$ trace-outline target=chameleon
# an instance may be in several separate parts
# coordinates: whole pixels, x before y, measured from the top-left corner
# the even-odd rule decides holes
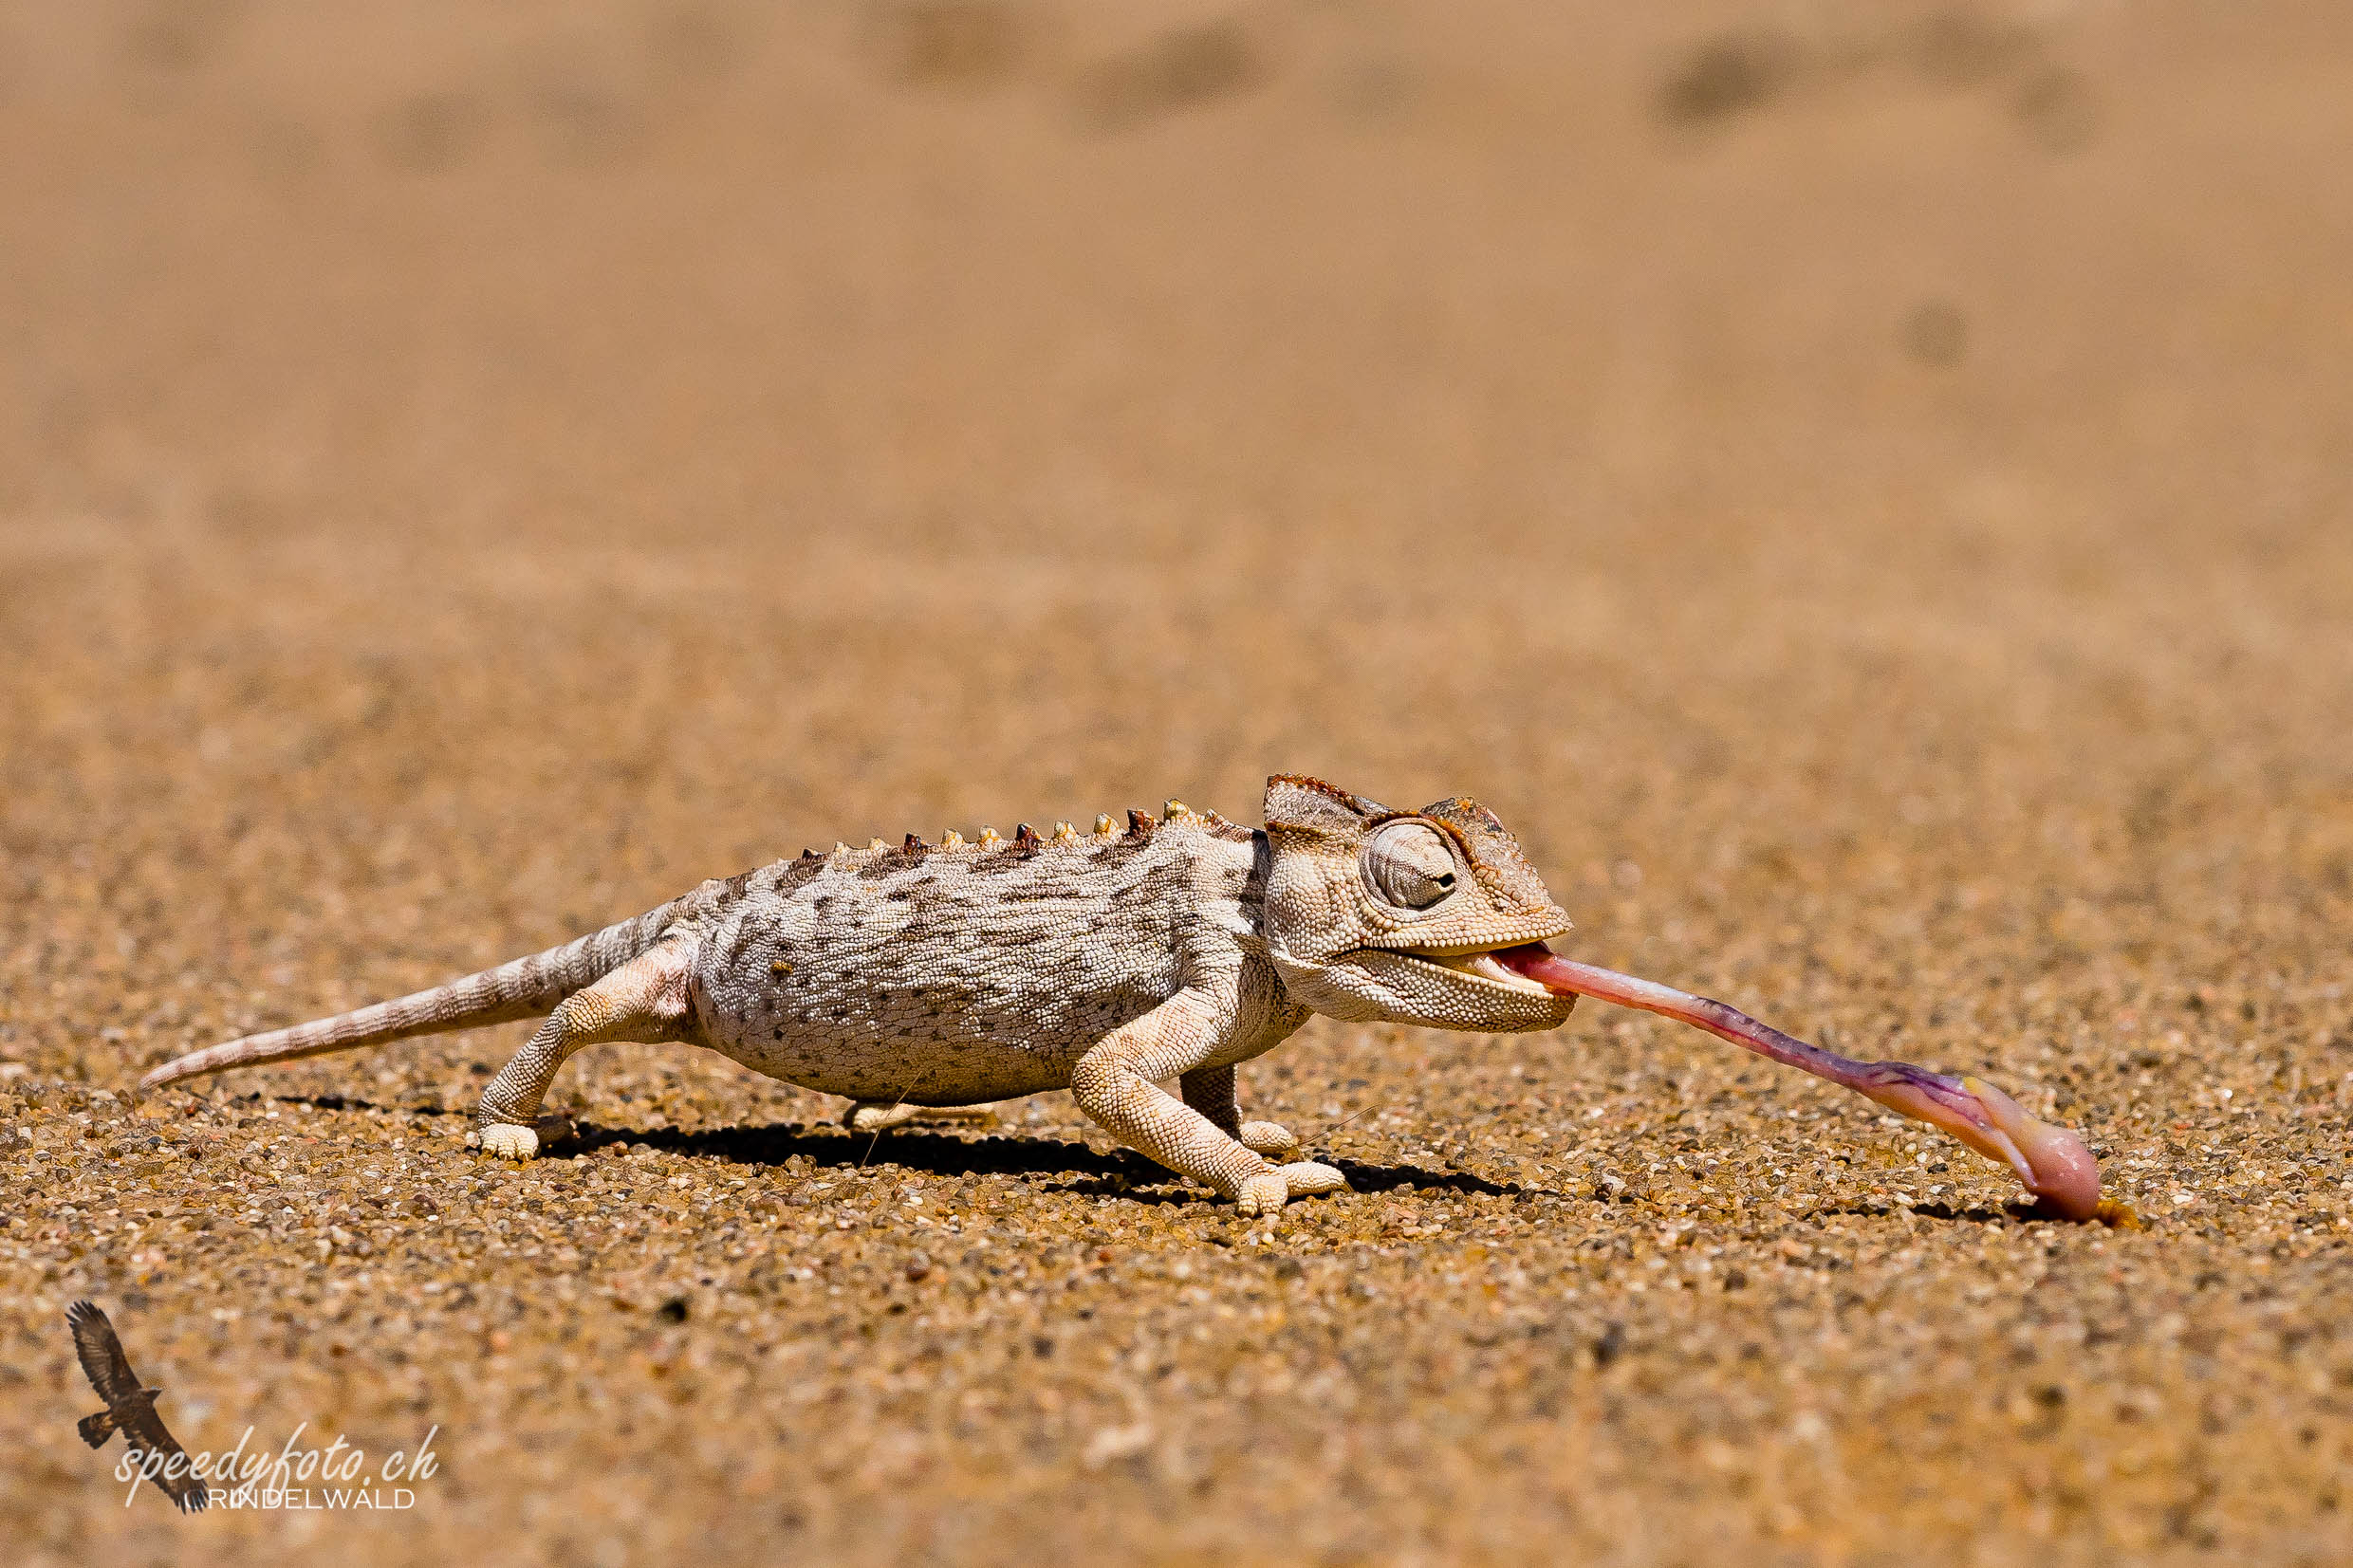
[[[556,948],[409,996],[209,1047],[157,1066],[139,1085],[544,1015],[542,1025],[485,1087],[474,1117],[482,1153],[523,1162],[539,1153],[538,1111],[557,1071],[579,1049],[604,1042],[680,1042],[713,1048],[758,1074],[852,1100],[846,1122],[861,1129],[1061,1089],[1109,1135],[1256,1216],[1348,1184],[1279,1123],[1241,1118],[1235,1068],[1282,1043],[1312,1015],[1495,1035],[1558,1028],[1583,994],[1679,1019],[1938,1127],[2011,1170],[2045,1207],[2080,1220],[2099,1207],[2097,1164],[2076,1133],[2039,1122],[1992,1084],[1894,1062],[1855,1061],[1788,1037],[1720,1003],[1565,958],[1549,946],[1572,928],[1521,847],[1493,813],[1467,796],[1399,811],[1311,777],[1278,774],[1267,783],[1259,829],[1182,805],[1035,831],[834,846],[702,885],[660,907]]]

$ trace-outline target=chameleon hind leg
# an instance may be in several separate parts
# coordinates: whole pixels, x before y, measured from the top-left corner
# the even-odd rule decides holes
[[[524,1161],[535,1157],[541,1143],[534,1123],[542,1101],[558,1070],[571,1054],[586,1045],[618,1041],[658,1042],[688,1039],[692,1029],[692,1009],[686,983],[694,950],[690,940],[673,940],[659,944],[562,1002],[533,1036],[487,1085],[475,1116],[483,1153]]]
[[[913,1123],[993,1123],[997,1117],[991,1104],[948,1107],[918,1106],[902,1101],[862,1100],[855,1101],[843,1115],[842,1126],[854,1133],[878,1134]]]

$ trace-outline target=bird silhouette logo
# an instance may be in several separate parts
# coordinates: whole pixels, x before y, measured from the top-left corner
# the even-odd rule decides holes
[[[106,1314],[88,1300],[75,1301],[66,1312],[81,1366],[106,1408],[78,1422],[80,1437],[95,1449],[120,1430],[133,1452],[160,1455],[155,1481],[185,1513],[203,1510],[210,1501],[206,1483],[187,1473],[187,1465],[172,1466],[170,1459],[186,1454],[158,1416],[154,1403],[161,1389],[144,1386],[131,1367],[120,1340]]]

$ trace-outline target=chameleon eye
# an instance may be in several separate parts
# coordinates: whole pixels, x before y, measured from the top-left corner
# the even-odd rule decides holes
[[[1431,908],[1453,893],[1458,884],[1457,862],[1446,836],[1424,821],[1402,821],[1384,825],[1366,841],[1362,857],[1363,876],[1371,892],[1383,902],[1397,909],[1419,911]]]

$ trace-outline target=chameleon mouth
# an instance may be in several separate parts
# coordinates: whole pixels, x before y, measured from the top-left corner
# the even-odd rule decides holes
[[[1722,1003],[1562,957],[1540,941],[1469,955],[1416,955],[1485,980],[1563,995],[1584,995],[1659,1014],[1708,1031],[1736,1045],[1855,1090],[1887,1108],[1937,1127],[1986,1157],[2010,1167],[2025,1187],[2050,1209],[2066,1218],[2085,1221],[2103,1212],[2097,1163],[2079,1134],[2034,1119],[2003,1090],[1973,1076],[1953,1077],[1897,1061],[1865,1062],[1844,1058],[1775,1030]]]
[[[1410,950],[1390,950],[1399,954],[1508,990],[1531,995],[1579,994],[1572,991],[1560,991],[1513,967],[1506,956],[1536,950],[1550,955],[1550,950],[1540,942],[1501,949],[1491,949],[1463,952],[1438,952]]]

